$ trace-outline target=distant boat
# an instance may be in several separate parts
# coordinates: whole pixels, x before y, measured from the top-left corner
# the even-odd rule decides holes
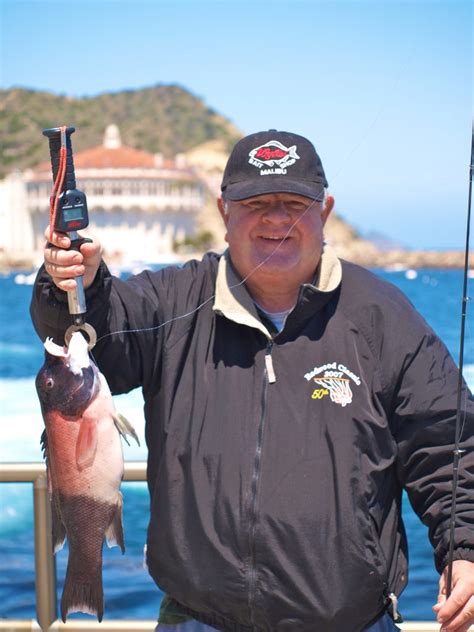
[[[384,267],[384,271],[389,272],[398,272],[405,271],[407,266],[401,263],[394,263]]]
[[[111,266],[111,270],[114,275],[118,276],[122,273],[138,274],[144,270],[152,268],[156,266],[163,266],[181,264],[188,258],[178,256],[173,253],[168,253],[166,254],[155,254],[153,258],[145,259],[124,259],[118,264]]]

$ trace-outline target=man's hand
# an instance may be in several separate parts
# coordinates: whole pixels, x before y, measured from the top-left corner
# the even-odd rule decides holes
[[[79,276],[83,276],[84,289],[86,289],[92,284],[94,280],[101,261],[102,251],[101,245],[95,237],[91,243],[84,243],[80,248],[80,252],[73,250],[67,250],[71,243],[68,237],[65,233],[53,232],[51,239],[49,227],[45,230],[45,236],[48,243],[44,250],[44,258],[46,271],[48,272],[56,286],[62,290],[66,291],[75,289],[76,285],[75,277]]]
[[[440,577],[439,588],[438,602],[433,608],[441,627],[442,632],[466,632],[474,621],[474,562],[462,560],[455,560],[453,564],[452,591],[449,599],[446,598],[447,580],[447,566]]]

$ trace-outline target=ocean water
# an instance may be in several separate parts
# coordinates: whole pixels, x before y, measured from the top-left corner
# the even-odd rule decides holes
[[[15,283],[15,274],[0,277],[0,408],[2,412],[2,440],[0,444],[0,461],[38,461],[42,459],[39,442],[43,424],[34,386],[34,377],[43,361],[43,349],[32,328],[28,312],[31,286]],[[118,548],[104,549],[104,587],[107,619],[156,619],[162,594],[148,575],[143,563],[143,548],[145,543],[149,506],[145,483],[125,483],[122,487],[124,498],[124,521],[127,552],[123,557]],[[32,484],[0,484],[0,618],[33,618],[35,614]],[[402,289],[447,345],[454,357],[458,357],[459,345],[462,275],[461,271],[443,270],[421,270],[404,272],[376,272]],[[405,500],[404,517],[410,545],[409,584],[400,601],[400,610],[406,620],[433,619],[431,607],[436,600],[438,576],[434,568],[432,553],[425,529]],[[125,459],[130,460],[146,459],[141,393],[137,390],[115,398],[117,409],[132,421],[140,437],[141,447],[124,445]],[[474,388],[474,355],[473,332],[474,315],[472,308],[467,317],[464,375],[470,387]],[[59,599],[64,578],[67,559],[67,547],[56,555]]]

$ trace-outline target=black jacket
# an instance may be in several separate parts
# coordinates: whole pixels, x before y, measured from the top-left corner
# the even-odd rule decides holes
[[[447,349],[399,290],[360,267],[339,261],[326,249],[315,285],[302,285],[297,303],[280,334],[272,336],[226,258],[211,254],[182,267],[143,273],[124,282],[111,277],[104,265],[88,294],[88,320],[97,329],[99,341],[93,353],[114,394],[142,387],[145,400],[148,482],[152,502],[147,554],[150,573],[160,587],[195,617],[222,630],[358,632],[383,612],[390,592],[399,595],[407,581],[407,549],[401,517],[401,492],[404,487],[419,517],[428,525],[438,571],[446,564],[451,491],[454,426],[456,411],[457,370]],[[474,560],[473,453],[474,417],[471,399],[464,429],[464,456],[458,495],[455,558]],[[32,317],[40,338],[53,335],[59,343],[69,322],[65,299],[42,271],[35,286]]]

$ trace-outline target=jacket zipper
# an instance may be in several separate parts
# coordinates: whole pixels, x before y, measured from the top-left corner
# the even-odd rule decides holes
[[[262,393],[261,398],[261,411],[258,429],[256,450],[251,485],[250,527],[249,532],[249,540],[250,558],[249,571],[248,602],[251,624],[255,626],[253,603],[257,577],[256,562],[256,554],[255,539],[257,523],[258,485],[260,476],[262,451],[263,433],[265,424],[268,384],[272,383],[276,380],[271,357],[273,342],[269,341],[267,345],[265,357],[265,369],[263,377]]]

